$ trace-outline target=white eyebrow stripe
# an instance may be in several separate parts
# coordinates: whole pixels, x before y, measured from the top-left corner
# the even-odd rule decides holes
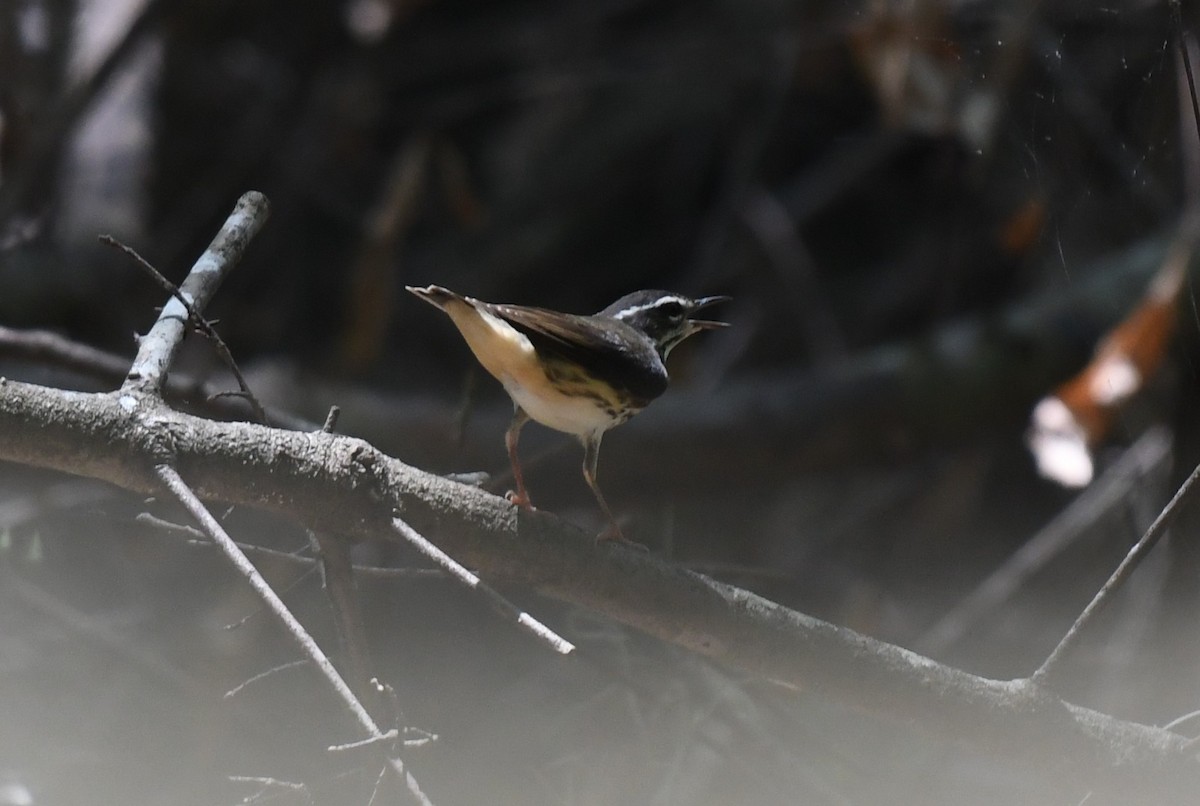
[[[638,313],[656,308],[671,302],[675,302],[686,307],[688,300],[677,295],[666,295],[657,299],[652,302],[627,308],[612,314],[612,318],[623,320],[628,317]]]

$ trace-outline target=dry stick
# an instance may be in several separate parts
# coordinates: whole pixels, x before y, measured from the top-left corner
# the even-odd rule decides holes
[[[1170,0],[1169,4],[1171,8],[1173,22],[1175,26],[1177,37],[1177,41],[1187,81],[1189,94],[1191,102],[1194,121],[1196,122],[1198,135],[1200,132],[1200,101],[1197,97],[1196,86],[1188,49],[1185,39],[1182,19],[1181,0]]]
[[[400,733],[398,729],[393,728],[378,737],[371,737],[364,739],[346,743],[331,746],[327,749],[331,752],[343,752],[373,745],[381,741],[386,741],[390,742],[399,738]]]
[[[122,401],[131,400],[136,405],[135,395],[148,396],[160,403],[168,371],[182,343],[187,324],[193,316],[199,317],[223,279],[237,263],[249,242],[265,222],[269,209],[266,196],[252,190],[244,194],[208,248],[194,265],[179,290],[164,306],[156,323],[143,339],[122,389]],[[164,463],[155,465],[154,474],[193,516],[230,562],[235,566],[341,698],[369,737],[380,737],[384,735],[316,643],[173,467]],[[386,764],[420,804],[432,806],[400,759],[385,754]]]
[[[163,464],[156,467],[155,473],[175,497],[197,521],[202,529],[247,580],[254,590],[283,625],[312,663],[316,665],[346,704],[359,723],[372,736],[380,734],[370,716],[354,696],[322,651],[290,612],[279,597],[181,477],[170,465]]]
[[[1162,726],[1164,730],[1169,730],[1178,732],[1178,728],[1187,722],[1192,720],[1200,716],[1200,710],[1195,710],[1175,718]],[[1196,738],[1192,738],[1191,742],[1195,742]]]
[[[111,382],[118,385],[125,379],[130,365],[130,359],[126,356],[92,347],[47,330],[9,328],[0,324],[0,356],[67,370],[100,381]],[[172,373],[164,390],[170,397],[207,404],[207,409],[222,416],[233,416],[243,409],[222,404],[222,394],[209,383]],[[267,409],[269,421],[276,426],[299,431],[313,430],[319,425],[306,419],[278,409]]]
[[[986,615],[995,613],[1031,576],[1086,534],[1094,524],[1127,496],[1134,485],[1170,460],[1171,440],[1167,428],[1151,428],[1121,455],[1119,460],[1008,559],[947,612],[916,641],[913,648],[924,653],[937,653],[945,650],[970,633]]]
[[[269,777],[253,776],[229,776],[228,780],[233,783],[257,784],[261,787],[257,792],[242,799],[242,804],[249,804],[264,801],[279,794],[279,791],[298,793],[304,796],[305,801],[309,803],[314,802],[306,784],[286,781]],[[272,794],[268,794],[271,790],[275,790]]]
[[[203,311],[224,278],[238,262],[250,240],[264,224],[269,212],[269,205],[265,195],[251,190],[239,199],[233,211],[202,256],[198,259],[179,288],[179,296],[174,296],[164,305],[156,323],[142,340],[137,354],[122,389],[127,392],[151,393],[161,398],[169,368],[181,346],[192,311]]]
[[[292,614],[271,587],[173,467],[165,463],[155,467],[155,473],[172,494],[197,522],[244,578],[338,695],[369,739],[381,739],[385,736],[312,637]],[[432,806],[411,774],[399,758],[385,754],[385,760],[419,803]]]
[[[386,770],[386,769],[380,771],[380,773],[377,778],[369,800],[367,806],[374,806],[377,798],[380,792]]]
[[[439,565],[456,579],[477,592],[500,614],[514,621],[559,653],[565,655],[573,651],[575,647],[532,616],[516,607],[495,590],[416,531],[399,517],[393,517],[392,524],[394,531],[427,557]]]
[[[104,379],[125,377],[129,367],[129,358],[66,339],[57,333],[44,330],[20,330],[0,325],[0,356],[17,358],[63,368],[70,371]]]
[[[133,259],[135,263],[164,290],[183,305],[193,326],[205,335],[213,345],[222,361],[233,374],[240,388],[239,396],[245,399],[250,405],[258,422],[269,425],[269,419],[263,407],[251,391],[233,356],[227,345],[209,321],[190,303],[177,286],[168,279],[134,249],[109,235],[102,235],[98,237],[102,243],[120,250]]]
[[[355,690],[365,697],[367,692],[373,692],[369,685],[369,670],[373,667],[362,613],[356,593],[349,541],[339,540],[320,530],[309,530],[310,542],[315,545],[322,575],[322,582],[333,612],[337,632],[345,660],[345,668]],[[333,434],[341,409],[332,405],[322,428],[323,433]]]
[[[526,585],[543,595],[606,614],[615,620],[756,677],[849,705],[852,711],[911,721],[934,735],[949,736],[1022,763],[1043,764],[1051,747],[1058,772],[1116,791],[1143,790],[1149,782],[1166,792],[1188,793],[1166,802],[1184,802],[1196,792],[1200,768],[1192,757],[1179,755],[1185,739],[1165,731],[1121,720],[1064,701],[1027,682],[987,680],[822,621],[650,557],[613,547],[597,548],[592,537],[549,515],[527,519],[505,500],[409,467],[357,439],[314,432],[290,432],[247,423],[214,421],[175,411],[143,412],[123,394],[87,394],[53,389],[0,378],[0,459],[100,479],[139,493],[162,495],[162,482],[154,471],[169,448],[171,460],[203,497],[280,513],[316,529],[335,529],[360,538],[401,540],[389,523],[397,512],[419,529],[439,529],[445,546],[468,563],[510,583]]]
[[[370,670],[373,666],[362,613],[356,594],[350,552],[350,541],[339,539],[319,530],[309,530],[310,538],[317,548],[324,589],[333,612],[334,622],[344,658],[344,669],[355,690],[364,698],[369,690]]]
[[[1049,686],[1053,674],[1060,668],[1063,657],[1077,644],[1083,629],[1112,598],[1112,593],[1124,583],[1178,515],[1192,488],[1200,476],[1200,466],[1196,467],[1142,537],[1134,546],[1109,579],[1080,615],[1064,637],[1033,675],[1031,680],[1041,685]],[[1197,98],[1195,84],[1186,42],[1184,38],[1179,0],[1170,1],[1177,33],[1178,43],[1191,96],[1193,116],[1200,136],[1200,102]],[[1190,249],[1197,236],[1197,216],[1194,205],[1190,216],[1185,212],[1184,239],[1183,248]],[[1181,247],[1178,238],[1171,250]]]
[[[321,430],[325,433],[333,433],[336,429],[337,423],[340,417],[341,410],[339,406],[335,405],[331,405]]]
[[[1063,657],[1077,644],[1083,630],[1112,599],[1112,595],[1128,578],[1178,516],[1200,476],[1200,466],[1196,467],[1157,517],[1142,537],[1132,548],[1108,580],[1080,615],[1067,633],[1039,668],[1032,676],[1032,680],[1039,685],[1051,687],[1052,676],[1060,667]]]
[[[211,548],[212,544],[201,531],[189,526],[162,519],[147,512],[143,512],[134,517],[134,522],[146,524],[157,528],[168,534],[180,536],[189,545]],[[387,578],[420,579],[446,579],[446,574],[439,569],[390,567],[356,564],[351,567],[358,574]],[[316,558],[239,541],[235,541],[238,547],[249,556],[254,555],[312,568],[317,562]],[[4,527],[4,520],[0,518],[0,528]]]
[[[222,698],[230,699],[238,695],[249,686],[287,670],[309,665],[309,661],[306,657],[281,664],[258,673],[243,681],[233,688],[226,691]],[[211,540],[208,545],[213,545]]]

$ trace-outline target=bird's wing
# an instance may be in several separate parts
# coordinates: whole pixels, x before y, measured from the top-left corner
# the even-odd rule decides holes
[[[590,375],[604,379],[614,386],[628,391],[640,407],[664,392],[667,385],[666,371],[651,341],[641,332],[618,321],[606,322],[604,327],[598,327],[587,317],[530,307],[476,302],[478,306],[503,320],[528,337],[539,355],[560,359],[568,365],[578,365]]]

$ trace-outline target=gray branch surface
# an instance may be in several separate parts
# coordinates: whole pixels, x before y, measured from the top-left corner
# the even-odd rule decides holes
[[[411,468],[359,439],[319,432],[292,432],[245,423],[216,422],[173,411],[151,394],[132,389],[90,395],[0,379],[0,459],[100,479],[139,493],[159,493],[162,488],[154,467],[169,462],[202,498],[274,510],[314,528],[366,539],[393,539],[391,519],[399,517],[491,582],[524,584],[548,596],[599,611],[619,621],[756,676],[877,715],[909,720],[938,735],[956,737],[993,752],[1043,766],[1049,762],[1090,790],[1137,793],[1142,803],[1149,792],[1190,796],[1200,784],[1200,764],[1184,751],[1185,739],[1169,731],[1119,720],[1063,701],[1026,681],[1003,682],[980,678],[780,606],[755,595],[645,555],[614,547],[596,547],[592,537],[548,514],[521,512],[502,498]]]
[[[203,311],[225,277],[236,266],[250,241],[265,223],[269,210],[268,201],[263,194],[250,190],[239,199],[235,208],[204,253],[195,263],[179,289],[179,293],[195,311]],[[181,346],[189,324],[189,310],[180,299],[173,296],[167,300],[155,325],[142,340],[124,386],[129,391],[154,391],[161,394],[166,382],[167,371]]]

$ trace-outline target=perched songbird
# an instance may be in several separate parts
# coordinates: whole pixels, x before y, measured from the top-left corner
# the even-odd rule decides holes
[[[697,311],[730,298],[718,296],[695,299],[667,291],[643,290],[625,296],[595,315],[573,315],[540,308],[489,303],[457,294],[434,284],[425,288],[407,287],[409,291],[448,314],[483,367],[503,384],[516,406],[505,440],[517,489],[507,496],[517,505],[532,510],[516,451],[520,430],[529,419],[579,438],[585,447],[583,474],[610,524],[598,539],[627,542],[597,484],[596,471],[602,434],[632,417],[665,391],[669,380],[663,361],[676,345],[700,330],[724,327],[727,323],[689,318]]]

